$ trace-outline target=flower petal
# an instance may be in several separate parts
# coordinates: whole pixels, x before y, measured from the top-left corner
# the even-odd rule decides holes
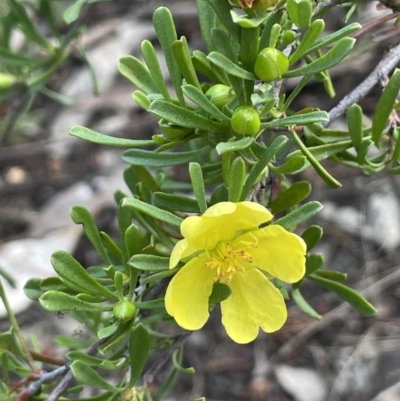
[[[214,248],[221,241],[229,241],[233,239],[237,231],[241,230],[245,230],[258,227],[261,224],[271,220],[272,214],[264,207],[256,203],[247,201],[238,203],[230,202],[221,202],[210,207],[206,211],[202,216],[194,216],[186,218],[181,225],[181,232],[184,238],[186,238],[191,245],[199,250],[204,249],[208,250]]]
[[[279,291],[261,272],[256,269],[248,269],[245,273],[237,272],[233,277],[229,284],[232,290],[231,296],[226,300],[221,302],[222,322],[229,336],[237,343],[247,343],[253,340],[257,337],[260,327],[266,332],[273,332],[279,330],[285,322],[287,317],[287,312],[285,303],[283,297]]]
[[[165,304],[168,314],[174,317],[179,326],[189,330],[196,330],[201,328],[206,322],[209,316],[209,306],[208,302],[211,294],[215,275],[215,271],[206,268],[205,263],[208,259],[206,255],[203,254],[190,260],[172,279],[167,288],[165,299]]]
[[[199,251],[198,250],[198,249],[190,245],[186,239],[184,239],[179,241],[175,244],[170,257],[169,268],[171,269],[175,267],[178,263],[181,260]]]
[[[306,245],[301,237],[289,232],[278,225],[270,225],[259,230],[244,234],[237,238],[236,241],[254,242],[255,238],[258,240],[257,247],[248,251],[253,258],[253,262],[254,266],[266,271],[274,277],[278,278],[288,283],[293,283],[298,281],[305,275],[305,265]]]

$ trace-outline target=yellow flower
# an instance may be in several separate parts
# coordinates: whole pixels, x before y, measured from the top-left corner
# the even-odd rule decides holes
[[[280,292],[268,279],[273,277],[289,283],[298,282],[305,274],[305,263],[306,245],[300,237],[287,231],[279,225],[270,225],[259,229],[260,224],[270,221],[273,217],[269,211],[259,204],[251,202],[221,202],[211,207],[201,216],[188,217],[181,223],[181,232],[184,238],[175,245],[170,258],[170,268],[174,268],[182,259],[186,263],[172,279],[167,289],[165,301],[167,311],[181,327],[190,330],[200,329],[209,318],[209,300],[214,282],[226,283],[231,289],[231,295],[221,303],[222,321],[229,336],[237,343],[247,343],[255,339],[260,328],[266,332],[278,331],[286,321],[287,311],[283,297]]]

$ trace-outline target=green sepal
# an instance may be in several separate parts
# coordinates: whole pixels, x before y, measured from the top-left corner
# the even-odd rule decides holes
[[[51,312],[76,311],[99,312],[103,311],[106,309],[110,309],[109,307],[105,307],[100,305],[87,302],[79,299],[75,297],[58,291],[51,290],[44,293],[39,299],[39,301],[43,308]]]
[[[340,283],[321,277],[315,275],[311,275],[307,277],[307,278],[325,287],[335,293],[341,298],[348,303],[356,310],[361,314],[365,316],[370,317],[374,315],[377,311],[375,307],[369,302],[360,294],[354,290]]]
[[[322,254],[320,253],[314,253],[316,254],[307,255],[306,260],[306,271],[305,275],[307,276],[315,272],[323,266],[324,262],[324,258]]]
[[[155,255],[138,254],[132,256],[128,263],[130,265],[136,269],[144,271],[163,271],[169,269],[169,257],[163,257]]]
[[[294,229],[297,225],[303,222],[312,217],[316,214],[321,210],[323,206],[319,202],[315,201],[311,201],[303,205],[299,208],[291,212],[285,216],[275,221],[273,224],[277,224],[288,230]]]
[[[150,337],[149,333],[143,325],[139,323],[137,326],[132,329],[129,340],[130,369],[130,378],[128,386],[133,387],[139,378],[142,373],[147,360],[150,348]]]
[[[299,289],[300,288],[296,288],[291,291],[291,297],[293,300],[304,313],[315,319],[320,320],[322,319],[322,316],[317,313],[314,308],[312,308],[309,304],[303,297]]]
[[[372,136],[372,139],[377,147],[380,147],[380,140],[382,136],[389,117],[392,112],[398,95],[400,90],[400,69],[395,69],[378,102],[376,106],[374,115],[372,121],[372,128],[371,132]]]
[[[293,207],[308,197],[311,192],[311,185],[306,181],[300,181],[295,183],[285,191],[279,194],[277,198],[273,201],[269,203],[267,207],[271,210],[271,213],[276,214],[292,207]]]
[[[135,57],[131,56],[125,56],[120,59],[118,65],[118,69],[121,74],[135,85],[139,89],[147,94],[158,93],[158,89],[154,83],[150,73],[148,69],[140,60]]]
[[[90,386],[95,388],[100,389],[106,390],[114,393],[122,390],[110,384],[101,377],[91,366],[80,360],[76,360],[69,366],[73,374],[75,379],[79,382]]]
[[[60,277],[77,286],[77,288],[83,288],[85,293],[88,293],[92,295],[101,295],[109,299],[114,299],[118,300],[118,297],[94,279],[78,261],[71,255],[68,252],[60,250],[53,253],[51,257],[51,262],[55,271],[57,272]]]
[[[197,201],[201,213],[205,212],[207,208],[207,203],[205,193],[205,188],[203,175],[200,163],[192,162],[189,165],[189,173],[193,189],[193,192]]]
[[[77,137],[93,143],[110,146],[123,147],[140,147],[154,145],[154,142],[151,140],[136,140],[123,138],[119,138],[102,134],[85,127],[79,126],[73,126],[69,131],[69,135]]]
[[[303,232],[301,236],[305,242],[307,246],[307,252],[310,252],[318,243],[321,239],[323,234],[323,229],[319,226],[315,225],[311,225],[313,226],[310,226]]]

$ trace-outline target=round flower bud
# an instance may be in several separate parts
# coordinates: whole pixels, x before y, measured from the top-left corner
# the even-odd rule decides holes
[[[209,97],[213,104],[221,110],[223,106],[229,103],[234,99],[235,95],[231,87],[221,84],[216,84],[207,90],[207,92],[205,93],[207,97]]]
[[[231,127],[234,132],[241,135],[248,136],[254,136],[259,132],[260,128],[260,118],[256,110],[251,107],[247,106],[238,106],[235,110],[232,116],[231,123]]]
[[[277,49],[268,47],[261,50],[257,56],[254,67],[254,71],[256,76],[260,79],[267,82],[273,81],[280,80],[287,71],[289,66],[289,59],[284,53]]]
[[[113,313],[116,318],[117,319],[123,322],[125,322],[131,319],[135,316],[136,310],[136,306],[131,302],[127,300],[123,300],[114,305],[113,309]]]

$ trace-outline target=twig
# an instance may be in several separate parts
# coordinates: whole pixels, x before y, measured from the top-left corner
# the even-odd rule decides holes
[[[329,121],[323,123],[322,125],[325,127],[329,126],[332,122],[345,113],[348,108],[353,104],[356,103],[364,97],[382,77],[388,74],[392,70],[393,70],[400,61],[400,44],[398,44],[389,51],[365,80],[339,102],[337,106],[330,110],[329,115]]]
[[[165,353],[162,357],[158,359],[156,363],[147,370],[138,381],[137,385],[138,387],[142,386],[146,383],[151,383],[155,375],[170,358],[176,349],[178,349],[191,334],[191,332],[183,332],[178,338],[172,345]],[[46,401],[51,401],[50,399]]]

